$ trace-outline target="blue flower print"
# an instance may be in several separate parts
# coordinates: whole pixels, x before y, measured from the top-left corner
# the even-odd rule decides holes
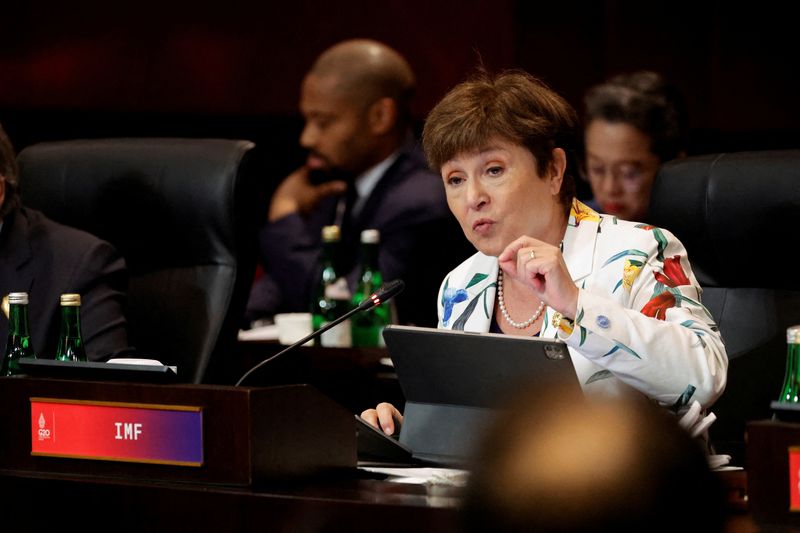
[[[467,291],[465,289],[445,288],[443,295],[443,318],[442,322],[443,326],[447,326],[452,314],[453,306],[457,303],[465,301],[468,297]]]

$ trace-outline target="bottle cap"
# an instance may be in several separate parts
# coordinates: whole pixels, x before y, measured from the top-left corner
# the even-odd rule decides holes
[[[800,325],[795,325],[787,328],[787,344],[800,344]]]
[[[380,241],[380,235],[379,230],[375,229],[366,229],[361,232],[361,242],[367,244],[378,244]]]
[[[62,294],[60,298],[60,302],[62,306],[81,306],[81,301],[80,294]]]
[[[335,225],[330,225],[322,227],[322,238],[324,242],[335,242],[340,240],[340,228]]]
[[[8,298],[9,304],[16,304],[27,305],[29,302],[29,297],[28,293],[24,292],[13,292],[8,294]]]

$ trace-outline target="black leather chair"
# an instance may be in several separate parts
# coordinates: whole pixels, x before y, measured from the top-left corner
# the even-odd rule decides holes
[[[259,176],[253,142],[215,139],[136,139],[132,138],[51,142],[33,145],[19,153],[20,179],[23,203],[62,223],[83,229],[112,243],[126,259],[130,276],[126,311],[130,341],[140,356],[158,359],[166,364],[177,365],[182,381],[197,383],[205,381],[210,363],[225,364],[223,358],[231,356],[255,268],[257,215],[267,202],[259,193]]]
[[[718,453],[730,453],[742,464],[745,421],[771,417],[770,402],[778,399],[785,371],[787,326],[800,324],[800,266],[797,261],[797,234],[800,221],[800,150],[730,153],[688,158],[665,164],[657,177],[653,192],[649,222],[672,231],[685,245],[696,276],[704,289],[702,300],[717,321],[729,355],[728,385],[722,397],[711,409],[719,417],[709,432]]]

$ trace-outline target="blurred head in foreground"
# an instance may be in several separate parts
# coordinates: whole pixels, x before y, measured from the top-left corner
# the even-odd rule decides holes
[[[551,402],[546,406],[536,399],[557,396],[559,391],[540,391],[534,396],[522,396],[498,421],[486,440],[470,482],[464,515],[467,531],[603,532],[723,531],[723,502],[718,481],[708,467],[703,449],[677,422],[671,414],[641,398],[629,397],[598,401],[570,398],[554,409]]]

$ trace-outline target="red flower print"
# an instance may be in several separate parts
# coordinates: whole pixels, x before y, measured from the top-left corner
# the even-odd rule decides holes
[[[657,295],[647,302],[641,310],[642,314],[661,320],[665,320],[666,310],[675,306],[676,300],[674,295],[670,291],[665,291]]]
[[[658,272],[654,273],[656,280],[669,287],[674,287],[691,284],[683,270],[680,263],[681,256],[677,255],[670,258],[665,258],[663,265],[663,274]]]

